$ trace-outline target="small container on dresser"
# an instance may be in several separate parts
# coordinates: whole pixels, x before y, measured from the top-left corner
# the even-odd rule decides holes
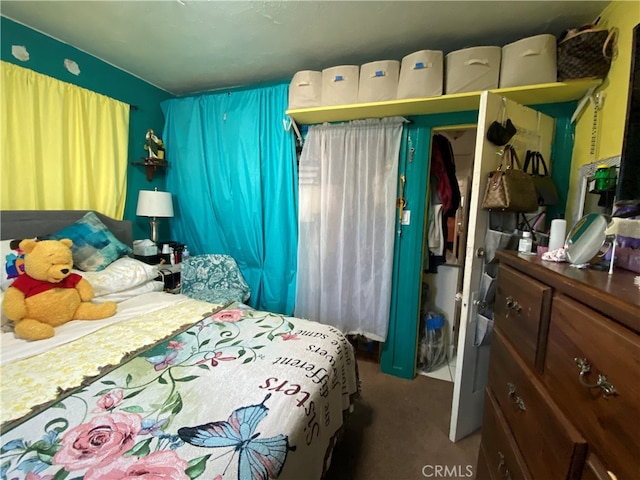
[[[634,283],[634,273],[618,269],[611,277],[605,272],[575,269],[568,265],[542,261],[536,257],[523,257],[514,252],[499,251],[497,256],[500,261],[495,304],[495,330],[492,343],[488,383],[486,391],[481,445],[478,456],[477,479],[522,478],[545,479],[640,479],[640,291]]]

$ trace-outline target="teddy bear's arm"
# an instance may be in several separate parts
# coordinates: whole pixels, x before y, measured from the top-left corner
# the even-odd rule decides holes
[[[6,291],[3,298],[2,307],[3,311],[7,318],[13,321],[21,320],[27,316],[27,311],[24,293],[15,287],[9,287]]]
[[[75,288],[78,292],[82,301],[90,301],[94,296],[94,290],[92,286],[86,279],[81,279],[77,284]]]

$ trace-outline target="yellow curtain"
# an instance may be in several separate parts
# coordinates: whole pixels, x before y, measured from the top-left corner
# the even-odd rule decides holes
[[[114,218],[122,219],[125,204],[129,119],[129,105],[90,91],[6,62],[1,62],[0,107],[1,154],[0,159],[0,209],[8,210],[95,210]]]

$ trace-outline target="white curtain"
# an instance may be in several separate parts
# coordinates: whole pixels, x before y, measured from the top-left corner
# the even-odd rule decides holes
[[[299,234],[297,288],[295,315],[334,326],[346,333],[357,333],[378,341],[386,341],[392,284],[392,270],[394,249],[398,163],[403,118],[385,118],[387,119],[355,121],[348,124],[314,126],[309,129],[299,164]]]

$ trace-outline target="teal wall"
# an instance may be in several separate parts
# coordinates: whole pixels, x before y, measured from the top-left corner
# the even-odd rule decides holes
[[[157,132],[161,132],[165,121],[160,108],[160,102],[174,96],[73,47],[14,22],[4,17],[0,17],[0,59],[93,91],[139,108],[130,112],[129,142],[127,182],[127,199],[125,207],[124,218],[132,221],[134,226],[134,238],[145,238],[149,236],[149,228],[147,220],[135,216],[138,191],[142,189],[164,189],[164,173],[156,174],[151,182],[147,181],[144,167],[131,165],[132,161],[137,161],[146,154],[143,148],[146,130],[150,128]],[[29,51],[30,57],[28,61],[23,62],[13,57],[11,51],[12,45],[22,45]],[[67,58],[76,62],[79,66],[81,73],[77,76],[67,71],[63,63]],[[162,222],[166,228],[166,222]]]

